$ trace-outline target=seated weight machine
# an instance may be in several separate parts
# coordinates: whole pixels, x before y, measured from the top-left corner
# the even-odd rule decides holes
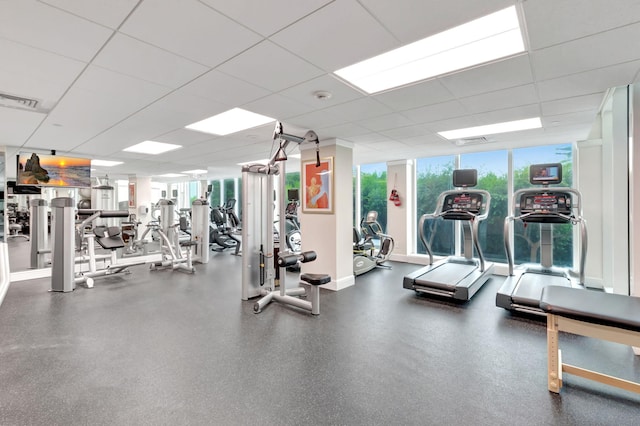
[[[142,264],[143,262],[128,263],[124,264],[117,261],[116,254],[116,249],[124,246],[118,227],[114,227],[110,230],[106,227],[90,227],[91,223],[98,218],[125,218],[130,214],[126,211],[88,210],[79,210],[78,213],[88,217],[79,224],[75,224],[76,213],[72,197],[61,197],[51,200],[52,216],[52,258],[51,291],[69,292],[75,290],[76,284],[84,283],[88,288],[92,288],[94,278],[128,271],[128,267]],[[99,255],[95,253],[95,242],[100,243],[102,247],[111,251],[109,255]],[[76,263],[88,262],[89,270],[76,273]],[[96,261],[100,259],[111,260],[104,268],[98,269]],[[86,255],[76,258],[74,253],[86,249]],[[84,232],[89,228],[92,232]]]
[[[260,313],[265,306],[273,300],[305,309],[315,315],[319,315],[319,285],[329,283],[331,279],[330,275],[304,273],[300,275],[300,283],[311,285],[311,301],[302,300],[298,297],[306,294],[305,288],[301,287],[287,289],[285,279],[285,268],[303,262],[315,260],[316,256],[315,252],[293,253],[285,249],[285,244],[280,244],[280,252],[276,255],[273,227],[274,219],[273,199],[274,191],[274,176],[280,175],[279,194],[279,218],[286,218],[285,205],[283,199],[285,192],[285,173],[286,149],[290,142],[298,143],[311,142],[316,143],[317,163],[319,164],[318,136],[311,129],[302,137],[284,134],[281,123],[277,122],[274,131],[273,140],[279,140],[279,148],[267,164],[253,164],[242,166],[243,189],[242,239],[244,246],[242,281],[242,300],[248,300],[255,297],[262,296],[254,305],[254,313]],[[285,235],[286,220],[279,220],[279,235]],[[275,289],[277,280],[274,262],[276,256],[279,269],[279,290]]]

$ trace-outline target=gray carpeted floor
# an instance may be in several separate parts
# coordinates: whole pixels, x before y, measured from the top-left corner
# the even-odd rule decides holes
[[[402,277],[418,266],[395,263],[392,270],[378,269],[357,278],[355,286],[336,293],[322,290],[320,317],[275,303],[256,316],[251,303],[240,301],[241,258],[216,252],[208,265],[198,265],[195,275],[136,267],[131,275],[98,279],[93,290],[80,287],[72,293],[48,293],[48,279],[13,283],[0,310],[0,425],[79,425],[240,424],[295,425],[307,424],[356,425],[454,424],[471,425],[631,425],[640,423],[640,396],[567,375],[561,396],[548,393],[546,383],[546,329],[541,320],[514,315],[495,307],[495,294],[503,278],[494,277],[466,304],[423,297],[402,288]],[[640,359],[627,347],[586,338],[562,335],[563,358],[579,365],[640,382]]]

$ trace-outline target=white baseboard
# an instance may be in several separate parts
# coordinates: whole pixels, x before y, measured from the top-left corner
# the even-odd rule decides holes
[[[338,291],[351,286],[355,285],[355,276],[351,275],[336,280],[332,280],[330,283],[319,286],[322,288],[334,291]]]

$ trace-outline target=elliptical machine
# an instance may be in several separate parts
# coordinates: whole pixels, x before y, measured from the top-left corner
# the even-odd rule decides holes
[[[241,241],[233,235],[234,231],[239,227],[239,220],[234,210],[236,199],[229,199],[224,206],[216,207],[211,208],[210,219],[210,235],[209,237],[211,249],[215,251],[223,251],[228,248],[235,248],[235,255],[240,255]]]
[[[353,231],[354,271],[355,276],[361,275],[372,270],[377,267],[392,268],[387,265],[382,264],[388,260],[394,248],[394,240],[390,235],[383,233],[382,228],[377,220],[378,214],[376,211],[369,211],[365,217],[361,220],[360,227],[362,234],[354,227]],[[374,239],[380,239],[379,249],[376,253]]]

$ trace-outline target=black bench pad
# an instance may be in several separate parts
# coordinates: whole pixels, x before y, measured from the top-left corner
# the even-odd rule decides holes
[[[306,282],[312,285],[320,285],[328,283],[332,280],[331,279],[330,275],[324,274],[319,274],[305,273],[300,276],[301,280]]]
[[[543,288],[540,303],[540,308],[548,313],[592,323],[635,331],[640,331],[640,297],[636,297],[558,286],[548,286]]]

